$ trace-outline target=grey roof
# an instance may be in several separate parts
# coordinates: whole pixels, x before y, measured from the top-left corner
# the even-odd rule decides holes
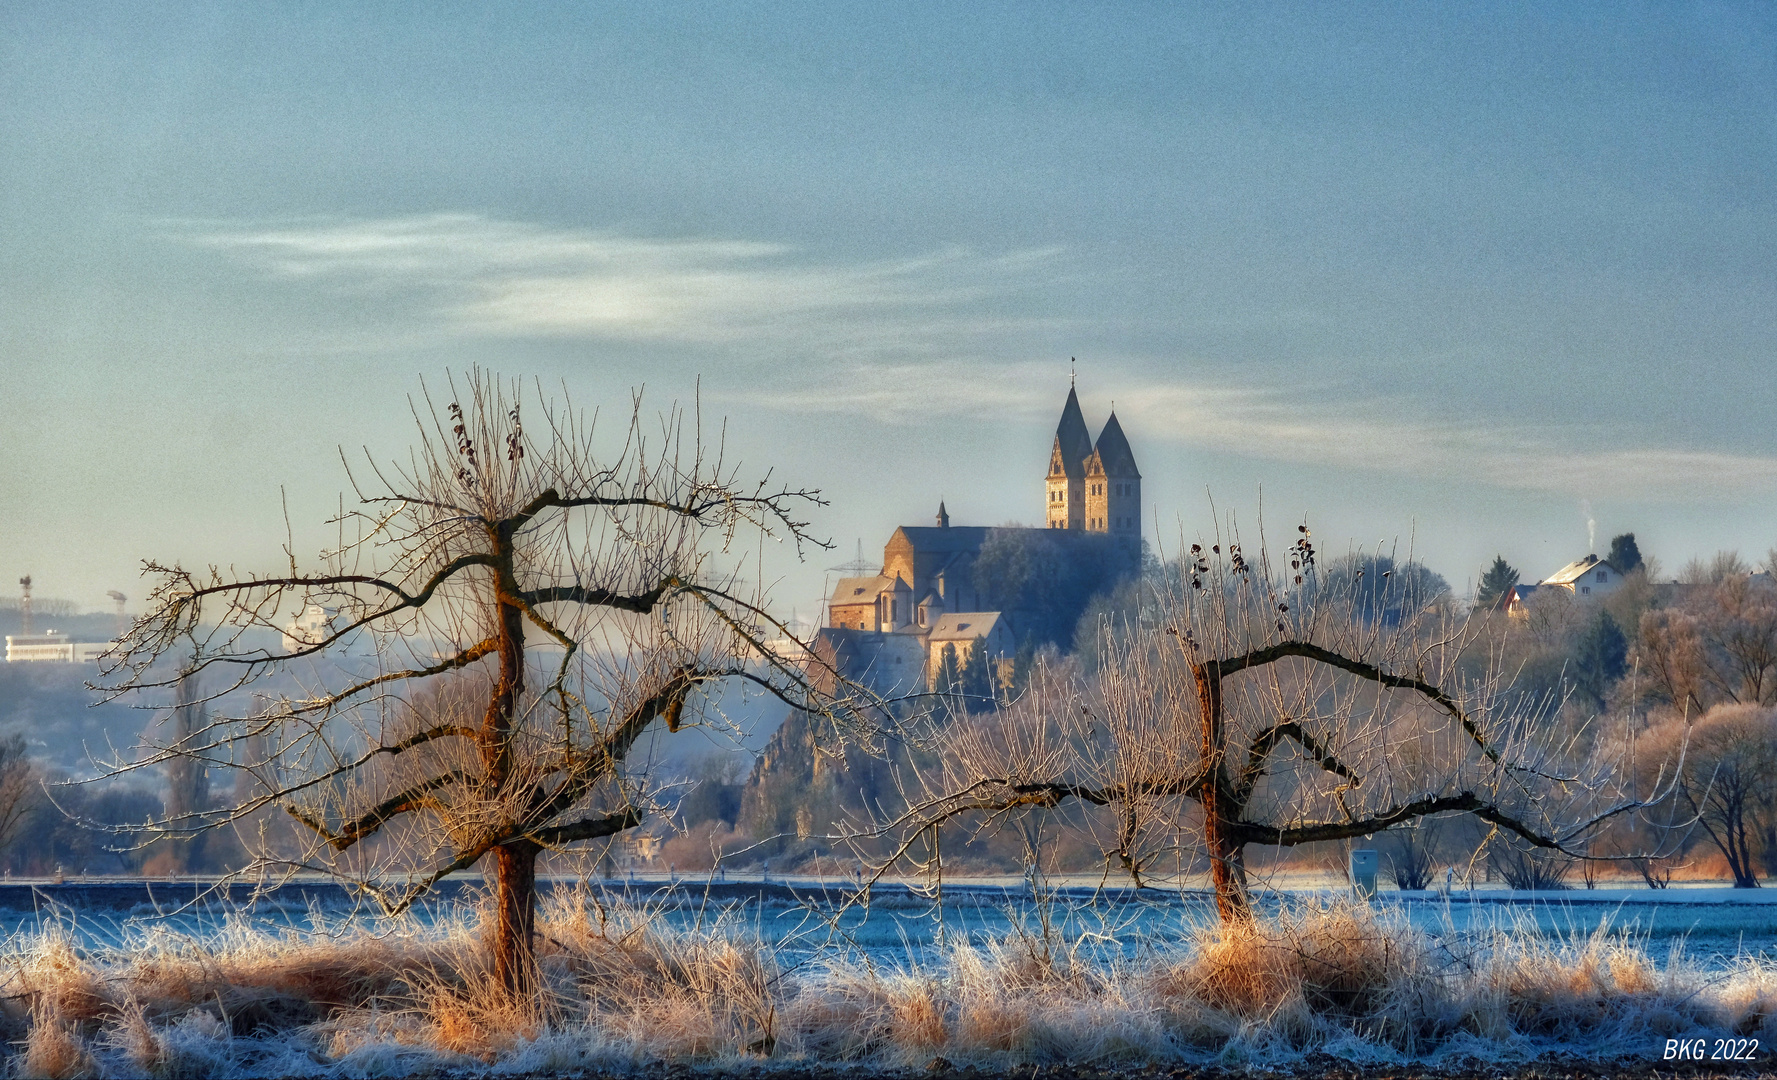
[[[991,530],[981,526],[953,526],[946,528],[931,526],[902,526],[897,529],[898,533],[904,534],[917,550],[925,552],[962,551],[978,550]]]
[[[900,526],[896,534],[903,534],[918,552],[927,554],[952,553],[959,555],[976,553],[992,534],[1004,532],[1041,532],[1046,541],[1059,545],[1085,547],[1106,540],[1105,534],[1080,530],[1051,529],[1040,526],[1031,527],[1021,526],[952,526],[948,528],[929,526]],[[937,573],[956,564],[955,558],[943,561],[932,573]]]
[[[880,574],[872,577],[840,578],[829,602],[836,605],[860,604],[872,602],[884,591],[911,590],[898,576],[892,577]]]
[[[1092,451],[1092,442],[1074,388],[1070,388],[1057,429],[1052,456],[1050,475],[1055,475],[1058,469],[1071,479],[1084,477],[1084,461]]]
[[[1113,411],[1099,437],[1095,451],[1106,476],[1123,478],[1140,478],[1129,443]]]
[[[958,641],[990,636],[1001,616],[1001,612],[957,612],[943,614],[933,625],[928,636],[928,641]]]

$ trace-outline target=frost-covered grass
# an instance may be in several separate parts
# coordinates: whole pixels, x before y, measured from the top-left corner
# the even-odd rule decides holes
[[[53,929],[11,941],[0,1008],[16,1076],[382,1076],[418,1073],[556,1073],[666,1061],[751,1065],[763,1058],[918,1067],[939,1056],[958,1064],[1211,1062],[1280,1064],[1319,1051],[1361,1061],[1484,1059],[1508,1063],[1563,1049],[1595,1056],[1656,1057],[1666,1037],[1740,1034],[1777,1044],[1777,968],[1755,959],[1708,971],[1676,952],[1655,962],[1636,936],[1603,928],[1588,936],[1553,941],[1504,923],[1486,933],[1440,939],[1410,925],[1401,914],[1342,903],[1309,903],[1232,932],[1208,927],[1184,942],[1109,943],[1095,936],[1030,933],[952,945],[938,962],[869,963],[838,951],[822,962],[790,969],[739,925],[722,921],[687,931],[645,906],[593,905],[585,894],[552,901],[541,920],[543,1000],[516,1008],[493,994],[472,913],[437,927],[409,924],[323,936],[280,936],[239,924],[199,939],[149,930],[127,948],[83,955],[67,932]]]

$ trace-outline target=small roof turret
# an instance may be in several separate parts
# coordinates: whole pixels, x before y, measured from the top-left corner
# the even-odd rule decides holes
[[[937,525],[940,528],[950,528],[950,519],[942,498],[940,504],[936,517]]]

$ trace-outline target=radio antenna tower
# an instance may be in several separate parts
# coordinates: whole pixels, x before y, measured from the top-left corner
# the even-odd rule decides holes
[[[874,576],[882,571],[879,565],[866,561],[862,553],[862,543],[860,537],[857,541],[854,560],[850,562],[827,568],[827,573],[838,573],[845,577]],[[830,580],[824,578],[819,619],[823,627],[829,620],[829,609],[831,585]]]
[[[30,635],[33,631],[33,616],[31,591],[32,579],[30,575],[25,575],[18,580],[22,590],[21,611],[21,634]]]

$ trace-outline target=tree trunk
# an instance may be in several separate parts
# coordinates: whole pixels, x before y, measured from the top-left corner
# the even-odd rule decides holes
[[[535,866],[540,847],[530,841],[520,840],[495,848],[496,871],[495,922],[492,942],[496,982],[517,1001],[530,1000],[536,988],[536,970],[534,939],[536,897]]]
[[[498,573],[499,605],[498,651],[500,664],[499,678],[483,726],[481,749],[487,788],[514,813],[520,812],[521,803],[511,792],[514,723],[524,689],[524,612],[513,599],[518,589],[511,570],[512,547],[509,528],[503,527],[498,538],[502,560]],[[536,988],[534,941],[535,907],[535,864],[540,847],[529,840],[517,839],[494,848],[496,873],[495,922],[492,940],[496,983],[518,1001],[529,1001]]]
[[[1215,661],[1194,666],[1193,671],[1198,690],[1203,739],[1200,756],[1205,778],[1199,795],[1204,815],[1205,842],[1211,861],[1211,871],[1220,918],[1225,925],[1248,921],[1252,917],[1247,892],[1243,846],[1233,840],[1231,826],[1241,812],[1226,773],[1226,752],[1222,710],[1221,676]]]
[[[1754,867],[1750,841],[1745,824],[1746,811],[1743,805],[1737,803],[1724,831],[1729,839],[1725,849],[1735,888],[1758,888],[1759,884]]]
[[[1250,921],[1252,917],[1245,870],[1243,845],[1228,840],[1225,825],[1205,806],[1205,823],[1206,841],[1210,851],[1212,880],[1215,889],[1218,913],[1224,925]]]

